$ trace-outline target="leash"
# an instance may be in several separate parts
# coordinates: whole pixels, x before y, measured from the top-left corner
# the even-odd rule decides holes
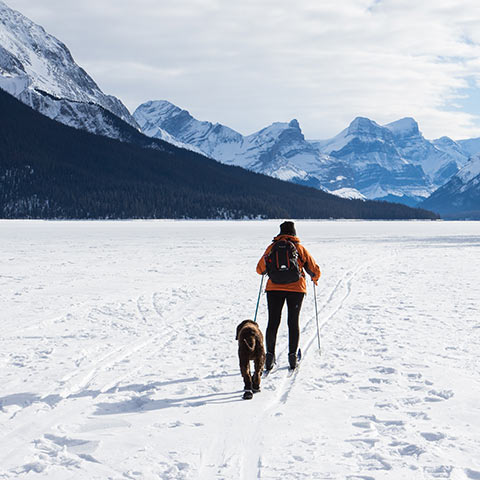
[[[259,304],[262,288],[263,285],[264,275],[262,275],[261,278],[260,286],[258,296],[255,312],[254,322],[256,323],[257,314],[258,310]]]

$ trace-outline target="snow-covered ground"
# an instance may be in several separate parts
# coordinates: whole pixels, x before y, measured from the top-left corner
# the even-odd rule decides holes
[[[255,273],[256,263],[281,222],[210,222],[204,221],[66,222],[0,221],[0,289],[2,332],[0,340],[0,478],[65,479],[435,479],[480,479],[480,292],[479,285],[480,223],[410,222],[297,222],[297,232],[324,272],[317,290],[322,351],[318,352],[313,292],[310,288],[301,316],[303,363],[292,377],[286,370],[287,328],[283,320],[277,344],[280,368],[263,381],[262,390],[250,401],[241,400],[243,384],[238,367],[235,327],[241,320],[253,317],[261,278]],[[266,325],[266,306],[263,294],[258,317],[263,331]]]

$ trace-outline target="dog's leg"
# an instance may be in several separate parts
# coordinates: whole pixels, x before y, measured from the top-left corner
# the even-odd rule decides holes
[[[254,359],[255,369],[253,377],[253,391],[256,392],[260,391],[261,374],[262,374],[264,363],[262,356],[259,355]]]
[[[250,369],[250,361],[247,360],[246,362],[242,362],[240,365],[241,373],[243,377],[244,381],[244,393],[243,398],[246,399],[251,399],[253,396],[252,383],[252,379]]]
[[[242,376],[244,380],[244,389],[247,390],[252,390],[252,380],[250,368],[250,361],[245,361],[247,362],[242,362],[240,366]]]

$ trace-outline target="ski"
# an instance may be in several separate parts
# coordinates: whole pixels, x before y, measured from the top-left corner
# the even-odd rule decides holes
[[[270,370],[264,369],[262,373],[262,378],[266,379],[269,376],[273,373],[275,373],[278,369],[278,365],[276,362]]]

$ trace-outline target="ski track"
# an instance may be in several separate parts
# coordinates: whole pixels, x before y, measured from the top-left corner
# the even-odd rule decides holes
[[[164,335],[157,335],[139,340],[116,348],[108,348],[107,352],[100,356],[87,368],[78,368],[63,376],[58,382],[58,388],[40,397],[25,401],[25,406],[19,411],[15,411],[9,419],[17,424],[16,417],[22,416],[23,410],[36,409],[35,416],[42,416],[40,420],[32,423],[30,417],[0,439],[7,447],[6,451],[2,452],[2,463],[20,451],[27,432],[29,436],[33,435],[35,447],[43,453],[42,458],[46,455],[58,457],[57,448],[46,445],[52,443],[63,448],[73,445],[90,443],[86,441],[75,440],[44,434],[42,439],[42,433],[49,430],[62,420],[67,420],[71,412],[67,408],[67,414],[58,413],[59,404],[70,399],[85,397],[95,398],[100,395],[115,389],[128,374],[122,377],[102,383],[97,382],[95,390],[89,389],[103,372],[116,369],[115,367],[126,361],[140,350],[155,343],[156,347],[160,348],[173,339],[176,332],[175,328],[170,327],[166,328],[167,323],[163,322]],[[179,315],[170,308],[164,308],[165,299],[159,301],[160,293],[153,293],[151,308],[143,297],[138,298],[136,303],[139,314],[143,321],[150,326],[159,327],[158,321],[163,319],[166,314]],[[27,464],[11,471],[16,475],[32,472],[39,473],[45,469],[41,462],[37,462]],[[61,460],[61,465],[79,467],[81,460],[97,463],[92,456],[78,453],[76,458],[66,458]],[[112,306],[105,306],[101,309],[94,309],[95,314],[109,312],[113,314]],[[175,305],[178,301],[173,301],[169,305]],[[83,452],[85,448],[77,449]],[[43,321],[41,326],[46,326]]]
[[[366,262],[358,266],[353,270],[346,273],[337,283],[331,291],[326,301],[320,307],[318,314],[319,319],[324,319],[322,323],[319,323],[319,332],[321,337],[322,330],[337,313],[341,309],[351,293],[351,284],[356,274],[370,262]],[[275,415],[273,412],[279,405],[288,403],[288,397],[294,386],[298,375],[301,375],[301,366],[290,375],[286,375],[279,387],[274,399],[268,404],[256,421],[256,425],[265,425],[264,417]],[[306,335],[308,331],[314,329],[315,331],[304,343],[305,347],[302,348],[302,363],[307,361],[307,356],[311,350],[313,345],[317,346],[317,341],[316,316],[312,316],[305,324],[301,333],[302,337]],[[254,449],[249,449],[249,460],[243,462],[244,464],[256,464],[258,468],[254,476],[252,471],[248,471],[241,478],[245,480],[256,478],[262,478],[262,457],[258,454],[256,461],[250,460],[255,457]],[[258,429],[255,434],[255,438],[248,440],[247,445],[257,445],[262,442],[259,438],[262,430]],[[337,296],[341,299],[336,301]],[[314,321],[315,325],[311,328]],[[282,351],[285,353],[286,349]]]
[[[0,352],[3,389],[0,399],[0,478],[171,479],[353,479],[374,480],[405,478],[467,480],[480,478],[478,423],[480,329],[475,261],[480,241],[477,224],[369,222],[299,222],[297,229],[324,271],[317,292],[322,352],[318,351],[313,292],[309,291],[302,308],[300,345],[303,355],[300,367],[290,375],[286,367],[288,334],[284,317],[277,338],[278,368],[262,381],[262,390],[250,401],[241,400],[243,384],[238,367],[235,325],[254,314],[259,278],[253,272],[256,262],[278,224],[271,222],[3,222],[11,236],[0,237],[0,264],[9,268],[0,277],[1,297],[9,306]],[[230,249],[238,239],[249,247],[241,259],[233,258]],[[266,302],[263,294],[257,318],[263,331],[266,326]],[[165,250],[176,265],[165,268]],[[463,241],[461,230],[468,229],[468,242]]]
[[[199,472],[199,478],[235,478],[234,472],[240,472],[239,479],[246,480],[257,478],[262,478],[262,448],[257,448],[263,444],[262,431],[267,424],[269,417],[274,416],[279,406],[287,403],[289,395],[301,370],[297,369],[291,376],[287,375],[288,369],[281,367],[272,372],[264,381],[261,388],[273,389],[265,400],[258,398],[260,394],[255,395],[255,400],[263,403],[261,408],[256,408],[254,414],[249,417],[249,421],[241,430],[241,434],[235,441],[231,441],[232,432],[235,428],[230,422],[222,428],[224,436],[216,439],[215,443],[209,447],[206,453],[202,453],[202,465]],[[324,318],[323,322],[319,325],[320,335],[323,328],[339,311],[351,293],[351,284],[356,274],[363,268],[371,262],[366,262],[357,266],[353,270],[349,271],[338,281],[329,294],[327,300],[321,304],[318,314],[320,319]],[[306,321],[301,331],[302,337],[314,328],[315,332],[303,343],[307,346],[302,350],[302,363],[307,361],[307,355],[313,345],[317,340],[316,317],[312,316]],[[286,350],[285,346],[278,355],[278,362],[285,361]],[[232,469],[231,460],[236,456],[237,467]],[[210,465],[214,467],[213,471],[206,469],[204,465]],[[226,449],[229,444],[234,446],[230,450]],[[258,428],[252,428],[252,424],[258,426]]]

